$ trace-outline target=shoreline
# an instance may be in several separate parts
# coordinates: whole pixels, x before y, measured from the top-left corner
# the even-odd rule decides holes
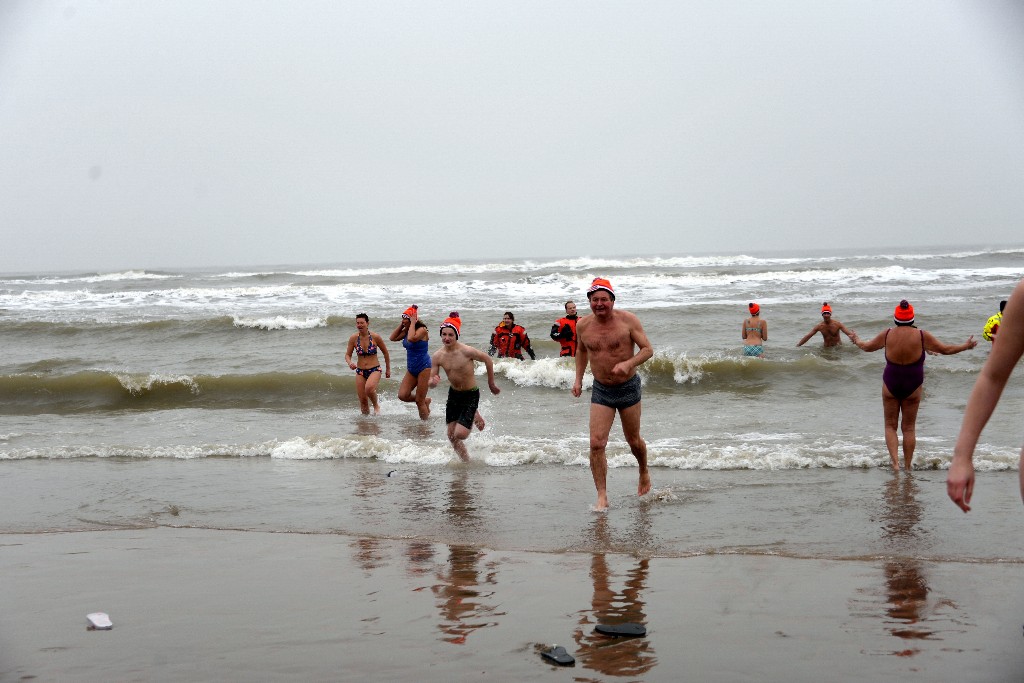
[[[382,540],[369,537],[156,527],[150,529],[0,535],[0,568],[6,614],[0,625],[1,681],[33,676],[43,680],[456,680],[467,676],[495,680],[529,680],[544,676],[652,679],[819,681],[825,676],[863,680],[1008,680],[1024,672],[1020,643],[1021,600],[1005,595],[1022,573],[1018,564],[919,561],[901,556],[879,561],[832,560],[717,554],[679,558],[644,558],[614,553],[501,551],[417,540]],[[649,629],[646,638],[615,640],[592,633],[595,623],[640,622]],[[575,667],[560,669],[540,659],[539,648],[558,643],[577,659]],[[111,631],[86,631],[85,614],[106,611],[115,625]]]

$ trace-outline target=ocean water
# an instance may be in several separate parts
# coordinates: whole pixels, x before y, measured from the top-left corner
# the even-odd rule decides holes
[[[1024,249],[966,250],[903,254],[831,253],[787,257],[735,255],[529,261],[501,261],[208,270],[0,276],[0,330],[6,351],[0,359],[0,460],[104,457],[191,458],[372,459],[389,463],[443,466],[453,460],[440,412],[446,385],[434,389],[435,414],[426,425],[395,394],[405,368],[404,349],[392,343],[394,377],[381,383],[382,415],[372,420],[359,415],[352,374],[342,360],[357,311],[371,316],[371,329],[386,338],[406,305],[417,303],[431,331],[432,350],[439,342],[437,324],[453,309],[463,316],[463,341],[484,349],[504,310],[512,310],[539,350],[537,361],[496,360],[500,396],[484,393],[482,410],[490,426],[468,442],[472,456],[492,467],[582,466],[587,460],[587,400],[570,397],[573,364],[559,357],[547,331],[570,297],[586,312],[585,287],[595,275],[612,279],[618,307],[638,313],[655,348],[655,357],[640,369],[645,391],[643,429],[656,468],[723,470],[879,467],[888,463],[881,437],[880,379],[884,354],[861,352],[851,344],[823,351],[820,336],[798,349],[794,343],[816,323],[822,301],[830,301],[837,318],[866,338],[888,327],[894,305],[904,296],[914,304],[920,326],[951,343],[975,336],[1024,272]],[[927,358],[925,402],[919,419],[918,467],[946,467],[968,393],[989,350],[987,341],[956,356]],[[1019,416],[1023,397],[1020,381],[1013,381],[979,447],[979,469],[1015,469],[1022,437]],[[751,300],[759,302],[769,326],[766,360],[743,358],[739,330]],[[633,465],[621,436],[614,429],[610,453],[612,467]]]
[[[264,557],[264,547],[293,547],[298,573],[275,579],[301,588],[324,562],[309,547],[348,547],[363,577],[346,576],[369,623],[379,618],[381,591],[410,589],[390,574],[437,574],[441,624],[410,609],[422,586],[409,593],[384,642],[430,649],[430,642],[472,643],[486,665],[500,668],[487,645],[520,621],[493,606],[525,602],[515,573],[525,562],[489,559],[486,551],[526,551],[538,567],[579,574],[571,581],[596,597],[582,624],[607,614],[667,626],[700,562],[712,562],[716,597],[708,609],[691,642],[729,613],[742,625],[761,615],[748,653],[757,663],[789,651],[763,634],[794,630],[807,615],[770,619],[735,597],[760,585],[770,557],[797,563],[796,581],[836,566],[856,576],[854,592],[833,595],[830,616],[811,622],[832,647],[846,646],[867,680],[928,679],[926,664],[942,669],[945,653],[973,652],[963,639],[990,644],[995,631],[1019,637],[1019,618],[995,625],[975,592],[1013,612],[1019,599],[995,597],[1007,582],[973,584],[950,576],[1018,576],[1024,563],[1018,487],[1024,380],[1016,373],[978,447],[975,510],[965,516],[945,497],[945,473],[969,392],[988,354],[988,342],[956,356],[928,356],[915,473],[893,475],[882,437],[881,353],[865,354],[851,344],[824,351],[820,337],[796,348],[828,300],[837,318],[866,338],[886,328],[899,298],[913,302],[919,325],[951,343],[976,335],[1024,273],[1024,248],[937,250],[906,254],[838,253],[468,262],[0,276],[0,489],[4,492],[8,561],[26,574],[76,579],[75,559],[106,556],[88,532],[80,550],[49,553],[54,533],[147,529],[203,530],[199,546],[236,547],[240,535],[252,540],[259,576],[237,572],[242,599],[228,589],[221,611],[246,624],[246,606],[265,597],[247,590],[280,566],[280,555]],[[454,308],[463,316],[463,341],[486,350],[490,332],[507,309],[527,328],[538,352],[537,361],[495,361],[500,395],[481,394],[487,428],[469,438],[470,464],[459,463],[445,437],[443,380],[429,421],[395,397],[405,366],[404,349],[392,343],[393,378],[381,382],[381,416],[362,416],[343,354],[358,311],[371,316],[371,328],[386,338],[405,307],[417,303],[436,349],[438,323]],[[590,514],[595,495],[588,467],[588,398],[570,396],[574,368],[546,334],[570,297],[586,312],[585,287],[595,275],[611,278],[619,306],[640,316],[656,353],[640,370],[644,386],[642,433],[648,442],[654,492],[638,500],[635,463],[615,424],[609,449],[609,514]],[[146,586],[146,563],[163,564],[161,552],[206,563],[192,536],[167,551],[153,539],[110,537],[109,547],[125,544],[128,583]],[[288,647],[269,647],[255,661],[277,662],[297,641],[323,645],[296,666],[335,660],[337,645],[301,620],[277,636]],[[742,357],[740,331],[748,301],[758,301],[769,326],[765,360]],[[621,676],[654,668],[653,652],[622,651],[607,665]],[[694,657],[662,642],[659,676],[676,679]],[[391,660],[392,651],[364,650],[367,668]],[[422,661],[409,661],[394,679],[420,679]],[[1009,667],[1017,650],[1008,637],[995,662]],[[580,666],[602,670],[577,638]],[[451,651],[430,659],[446,673]],[[23,570],[21,554],[35,552],[37,564]],[[786,661],[813,661],[820,653],[809,650]],[[81,665],[81,654],[67,658],[67,672]],[[201,609],[198,624],[221,623]],[[614,604],[600,609],[598,596],[614,596]],[[206,586],[205,567],[190,577]]]

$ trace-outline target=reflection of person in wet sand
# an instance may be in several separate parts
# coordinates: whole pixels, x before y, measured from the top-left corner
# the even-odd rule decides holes
[[[494,606],[484,605],[483,601],[493,595],[493,590],[481,591],[481,584],[496,584],[494,574],[488,567],[481,568],[480,563],[485,554],[480,548],[467,545],[450,545],[446,571],[437,576],[443,582],[431,588],[439,600],[438,606],[442,619],[439,628],[443,635],[443,640],[455,644],[464,644],[468,636],[478,629],[496,625],[494,618],[506,615]],[[474,498],[467,486],[467,475],[464,470],[453,474],[446,511],[456,527],[471,524],[478,517]]]
[[[650,670],[658,662],[648,638],[616,638],[603,635],[593,631],[597,624],[647,623],[643,593],[646,588],[649,559],[636,559],[634,568],[627,573],[623,588],[619,592],[612,588],[612,575],[605,553],[596,553],[592,555],[590,575],[593,583],[593,594],[590,609],[580,611],[580,625],[573,634],[578,647],[576,654],[579,663],[584,667],[608,676],[637,676]],[[608,532],[600,527],[597,531],[598,537]],[[597,524],[607,523],[607,518],[602,516]]]
[[[891,479],[885,488],[884,525],[887,540],[898,555],[889,557],[885,563],[886,589],[889,605],[886,611],[890,621],[886,627],[894,636],[906,640],[922,640],[932,636],[935,632],[923,628],[929,588],[921,562],[912,556],[920,540],[918,525],[921,521],[922,509],[916,498],[917,485],[913,478]],[[896,652],[902,656],[917,654],[917,648]]]
[[[576,360],[576,376],[571,393],[578,398],[582,393],[583,377],[589,363],[594,378],[590,411],[590,465],[597,493],[596,511],[606,510],[609,505],[606,486],[607,472],[606,446],[615,415],[619,414],[625,438],[639,466],[638,496],[646,495],[652,487],[647,462],[647,447],[640,434],[641,410],[641,382],[636,368],[653,356],[653,349],[637,316],[629,312],[614,310],[615,298],[611,283],[605,279],[595,277],[587,293],[592,313],[577,322],[578,345]]]

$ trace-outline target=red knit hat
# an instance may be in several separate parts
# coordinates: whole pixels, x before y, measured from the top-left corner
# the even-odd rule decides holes
[[[456,334],[456,339],[458,339],[460,335],[461,324],[461,320],[457,311],[452,311],[446,319],[441,323],[440,329],[442,330],[446,327],[452,328]]]
[[[414,304],[405,310],[402,314],[402,319],[409,319],[413,313],[418,310],[418,305]]]
[[[826,301],[822,306],[821,311],[822,314],[828,313],[830,315],[832,314],[832,310],[830,306]]]
[[[588,300],[593,292],[600,290],[604,290],[608,292],[614,302],[615,298],[615,294],[609,280],[602,278],[594,278],[594,279],[587,291]]]
[[[912,306],[905,298],[896,307],[894,311],[894,322],[899,325],[912,325],[915,320],[914,310]]]
[[[748,304],[748,309],[751,315],[758,315],[760,308],[758,304],[752,302]]]

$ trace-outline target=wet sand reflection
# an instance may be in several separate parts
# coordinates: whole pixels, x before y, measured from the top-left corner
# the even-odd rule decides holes
[[[444,641],[455,644],[465,644],[469,636],[479,629],[497,625],[496,619],[507,613],[486,602],[494,597],[497,566],[480,565],[485,553],[477,547],[466,545],[450,545],[447,564],[436,574],[441,583],[431,587],[438,600],[438,607],[442,620],[438,626]],[[468,486],[468,472],[459,469],[452,474],[445,512],[456,526],[464,527],[478,525],[480,518],[474,497]]]
[[[891,554],[884,564],[885,586],[888,603],[886,609],[886,629],[894,636],[903,640],[912,641],[931,638],[936,632],[926,627],[927,618],[925,614],[930,590],[922,562],[911,556],[920,551],[923,540],[920,525],[922,517],[922,507],[917,499],[918,487],[912,475],[908,473],[900,477],[895,477],[887,482],[884,494],[883,509],[883,529],[886,543]],[[912,656],[920,652],[915,646],[893,653],[899,656]]]
[[[578,648],[575,654],[578,665],[607,676],[635,676],[648,672],[658,662],[649,638],[618,638],[605,636],[593,631],[597,624],[637,623],[647,625],[643,593],[647,586],[649,559],[637,558],[633,560],[632,568],[627,571],[621,589],[617,590],[612,586],[617,577],[610,568],[606,552],[594,553],[591,560],[590,577],[593,584],[593,591],[590,608],[580,611],[579,625],[573,635]],[[608,529],[608,515],[599,515],[594,521],[591,531],[597,542],[595,547],[613,548],[613,540]],[[613,560],[626,559],[626,556],[613,556]]]

